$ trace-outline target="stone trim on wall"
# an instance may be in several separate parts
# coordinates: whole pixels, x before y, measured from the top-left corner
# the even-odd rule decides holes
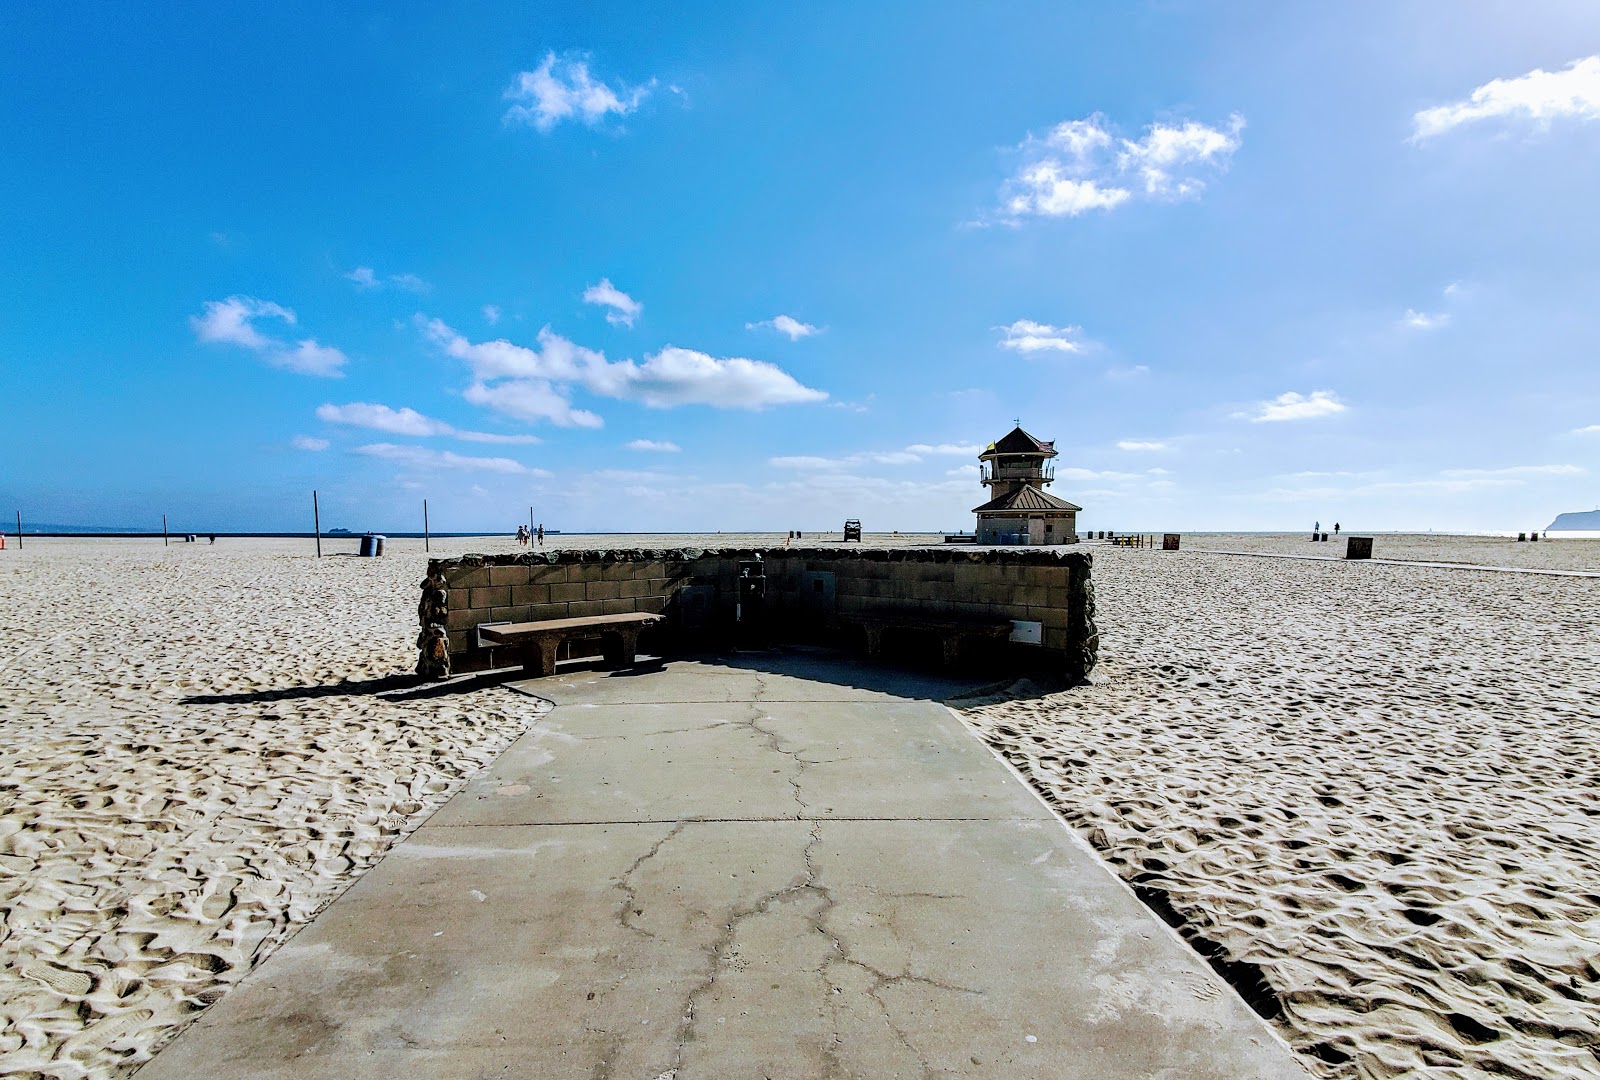
[[[516,663],[504,650],[476,646],[474,627],[487,622],[516,622],[640,611],[667,615],[667,622],[656,634],[661,645],[724,637],[733,630],[739,563],[760,557],[766,577],[763,628],[772,639],[797,639],[835,628],[838,614],[879,612],[952,619],[1013,619],[1041,623],[1041,644],[1016,646],[1071,677],[1085,677],[1095,664],[1098,646],[1090,553],[1050,548],[781,548],[562,550],[430,560],[419,606],[418,673],[433,678]]]

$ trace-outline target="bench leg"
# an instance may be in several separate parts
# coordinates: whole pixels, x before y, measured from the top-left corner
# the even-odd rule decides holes
[[[538,640],[526,649],[524,668],[531,677],[542,677],[554,674],[555,670],[560,640],[552,638]]]
[[[619,633],[620,643],[619,654],[617,658],[620,665],[625,666],[632,666],[636,663],[638,631],[634,629],[625,629]]]
[[[882,628],[875,626],[864,626],[866,652],[867,658],[876,658],[881,653],[882,635]]]
[[[958,664],[961,652],[962,639],[959,634],[952,633],[942,637],[942,657],[945,668],[950,669],[955,668]]]

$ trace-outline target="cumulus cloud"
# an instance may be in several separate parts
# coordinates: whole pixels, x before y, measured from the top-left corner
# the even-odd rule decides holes
[[[501,457],[473,457],[417,446],[386,443],[368,444],[355,448],[354,453],[396,461],[419,468],[442,468],[526,475],[550,476],[548,471],[528,467],[513,459]]]
[[[786,314],[780,314],[770,319],[745,324],[747,329],[770,328],[788,337],[792,341],[797,341],[802,338],[815,335],[820,332],[818,327],[798,320]]]
[[[1176,124],[1152,123],[1137,140],[1117,136],[1103,116],[1098,114],[1058,124],[1041,138],[1030,135],[1017,149],[1021,164],[1003,186],[999,218],[1014,224],[1027,216],[1072,217],[1094,210],[1109,210],[1138,197],[1168,201],[1196,197],[1206,185],[1202,175],[1224,170],[1240,146],[1244,117],[1234,113],[1222,129],[1192,120]]]
[[[278,320],[289,326],[297,326],[297,317],[292,310],[272,302],[236,294],[224,300],[205,302],[202,313],[189,319],[190,325],[202,343],[235,345],[255,352],[270,364],[300,373],[328,377],[339,377],[348,358],[337,348],[325,346],[310,338],[290,341],[264,333],[255,325],[258,319]]]
[[[501,310],[497,305],[487,304],[481,308],[484,317],[487,322],[492,325],[497,324],[501,316]]]
[[[1168,444],[1157,441],[1127,440],[1120,440],[1116,445],[1120,450],[1141,452],[1146,451],[1156,452],[1169,449]]]
[[[1027,354],[1044,351],[1055,351],[1071,353],[1083,352],[1085,344],[1081,337],[1081,326],[1055,326],[1028,320],[1018,320],[1008,326],[996,327],[1003,335],[999,346]]]
[[[609,115],[624,117],[635,111],[654,86],[654,79],[644,86],[630,87],[619,82],[615,88],[591,76],[587,61],[576,56],[559,57],[550,51],[537,69],[519,73],[505,94],[506,99],[515,102],[503,117],[507,123],[525,123],[547,133],[563,120],[576,119],[591,127],[597,125]]]
[[[316,416],[325,422],[361,427],[393,434],[415,437],[445,436],[473,442],[515,445],[535,444],[541,440],[530,434],[501,434],[460,430],[445,422],[425,416],[408,407],[396,409],[380,404],[354,402],[345,405],[323,404],[316,411]]]
[[[1575,61],[1562,70],[1554,72],[1535,69],[1521,76],[1495,79],[1474,89],[1466,99],[1419,111],[1414,116],[1413,141],[1420,141],[1441,135],[1465,124],[1493,118],[1520,118],[1546,128],[1555,119],[1567,117],[1583,120],[1600,119],[1600,54]]]
[[[303,435],[295,435],[290,442],[297,449],[316,452],[326,450],[330,444],[329,440]]]
[[[1254,414],[1235,414],[1257,422],[1271,422],[1309,419],[1336,414],[1345,411],[1347,407],[1332,391],[1317,390],[1308,395],[1288,391],[1269,401],[1259,403]]]
[[[660,441],[644,439],[635,439],[626,444],[626,448],[636,451],[647,452],[661,452],[676,453],[681,451],[681,447],[671,441]]]
[[[604,306],[610,309],[605,316],[608,323],[632,328],[635,319],[642,311],[642,304],[615,287],[608,278],[602,278],[600,282],[586,289],[582,296],[583,302]]]
[[[545,419],[562,426],[601,426],[598,415],[571,407],[570,388],[577,385],[599,396],[635,401],[657,409],[693,404],[756,410],[775,405],[823,401],[827,393],[806,387],[774,364],[743,358],[718,358],[696,351],[669,345],[640,363],[630,360],[608,361],[603,353],[577,345],[545,327],[539,333],[537,350],[502,340],[473,343],[439,320],[417,316],[418,325],[436,344],[468,365],[476,381],[463,393],[468,401],[526,419]]]

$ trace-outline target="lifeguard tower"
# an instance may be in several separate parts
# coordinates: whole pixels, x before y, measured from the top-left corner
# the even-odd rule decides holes
[[[1039,440],[1018,426],[1005,436],[988,446],[980,456],[982,483],[991,491],[992,499],[973,510],[977,516],[976,537],[977,544],[1012,545],[1045,545],[1078,543],[1074,519],[1081,507],[1043,491],[1054,479],[1053,459],[1059,455],[1051,442]]]

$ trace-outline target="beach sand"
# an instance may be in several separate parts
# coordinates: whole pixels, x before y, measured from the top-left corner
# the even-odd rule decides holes
[[[310,540],[238,539],[163,545],[160,539],[28,539],[0,555],[0,912],[0,1076],[101,1077],[127,1073],[322,908],[537,719],[539,701],[497,686],[419,697],[407,677],[415,664],[416,606],[426,561],[421,540],[390,539],[382,559],[356,559],[357,538],[324,538],[320,561]],[[707,536],[547,537],[547,547],[774,545],[783,535],[720,534]],[[512,538],[434,539],[433,556],[519,550]],[[909,543],[918,538],[885,537],[868,543]]]
[[[1329,1075],[1395,1075],[1433,1063],[1543,1077],[1600,1073],[1600,764],[1594,623],[1600,580],[1113,549],[1093,543],[1103,653],[1093,685],[969,708],[964,714],[1124,876],[1227,960],[1312,1064]],[[411,671],[422,542],[391,539],[385,559],[312,558],[309,540],[234,540],[163,547],[159,540],[29,540],[0,554],[0,873],[0,1074],[95,1078],[126,1074],[360,874],[538,717],[537,700],[481,681],[446,694],[419,694],[398,675]],[[1455,561],[1554,560],[1564,568],[1600,567],[1600,541],[1550,541],[1534,545],[1477,538],[1378,537],[1378,554]],[[781,545],[782,534],[549,538],[548,547]],[[1333,553],[1299,538],[1193,536],[1184,545]],[[435,540],[434,555],[519,550],[510,538]],[[872,544],[911,544],[926,537],[867,537]],[[324,551],[353,553],[356,541],[341,538]]]
[[[1187,938],[1215,954],[1316,1070],[1329,1076],[1397,1076],[1434,1066],[1467,1074],[1557,1077],[1600,1074],[1600,647],[1595,642],[1600,580],[1119,549],[1093,544],[1102,652],[1092,685],[970,709],[965,716],[1150,903],[1180,920]],[[1580,568],[1600,566],[1600,542],[1378,537],[1379,553],[1427,560]],[[1190,536],[1185,546],[1291,551],[1330,548],[1297,538]]]

